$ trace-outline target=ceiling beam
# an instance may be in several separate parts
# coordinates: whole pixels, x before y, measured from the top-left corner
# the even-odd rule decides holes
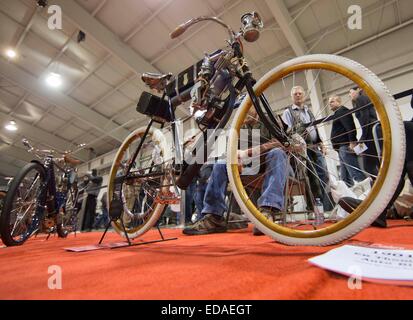
[[[287,8],[283,0],[265,0],[266,3],[278,24],[296,55],[299,56],[305,55],[307,50],[306,44],[292,18],[290,13]]]
[[[46,100],[69,113],[75,116],[80,120],[92,126],[102,133],[109,133],[110,136],[121,142],[130,133],[112,121],[74,99],[58,91],[47,87],[39,80],[35,77],[14,64],[7,62],[4,58],[0,58],[0,73],[3,77],[24,89],[34,95]]]
[[[13,177],[19,172],[20,168],[11,164],[5,163],[6,162],[2,162],[0,165],[0,176],[9,177],[9,176]]]
[[[33,159],[33,157],[30,153],[23,149],[12,145],[7,144],[3,144],[1,145],[0,146],[0,153],[3,153],[11,157],[22,161],[29,162]]]
[[[48,2],[51,4],[59,5],[66,18],[76,25],[84,32],[93,38],[114,56],[118,58],[131,68],[131,70],[138,74],[145,72],[160,72],[155,67],[148,62],[140,55],[119,38],[118,36],[96,19],[86,10],[74,1],[60,0],[53,0]]]
[[[337,31],[343,27],[340,21],[331,24],[322,30],[321,32],[317,32],[307,37],[307,47],[311,46],[308,51],[310,52],[328,35],[333,33]],[[361,45],[365,44],[365,40],[369,42],[378,39],[383,36],[388,34],[388,33],[396,31],[412,23],[412,19],[407,21],[406,21],[401,25],[389,29],[377,35],[372,36],[367,39],[355,43],[349,47],[349,45],[331,54],[340,55],[357,47]],[[252,71],[255,71],[257,69],[270,64],[274,65],[273,61],[281,59],[286,56],[288,56],[291,49],[287,48],[288,49],[283,49],[265,58],[260,61],[253,67]],[[385,3],[378,7],[376,4],[371,5],[363,10],[363,15],[364,19],[365,19],[375,13],[383,7],[393,4],[397,2],[397,0],[390,1],[392,2]]]
[[[265,0],[266,3],[294,52],[298,56],[302,56],[308,54],[308,49],[306,44],[283,0]],[[305,74],[312,107],[315,117],[325,115],[325,109],[322,96],[322,92],[320,82],[319,75],[320,74],[310,70]],[[319,130],[323,139],[327,138],[324,130]]]
[[[22,32],[21,33],[14,47],[15,50],[17,51],[21,45],[28,33],[36,17],[36,14],[38,10],[38,9],[37,5],[33,10],[30,17],[28,22],[27,22],[26,26]]]
[[[49,146],[57,151],[62,152],[66,151],[68,148],[73,150],[77,147],[70,142],[64,139],[58,137],[46,131],[32,125],[20,119],[18,121],[19,130],[19,134],[23,135],[30,140],[33,139],[41,143]],[[85,150],[82,150],[72,155],[82,161],[89,161],[89,153]],[[13,119],[9,115],[5,113],[0,111],[0,119],[4,121],[8,121]]]

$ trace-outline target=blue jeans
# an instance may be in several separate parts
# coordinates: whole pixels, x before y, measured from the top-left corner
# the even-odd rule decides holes
[[[328,171],[325,159],[323,154],[320,150],[316,150],[308,151],[308,155],[311,161],[315,162],[313,164],[318,177],[322,182],[320,182],[321,186],[321,191],[324,192],[324,189],[327,189],[329,181]]]
[[[109,222],[110,218],[109,220],[108,210],[106,208],[102,208],[102,210],[101,214],[96,217],[93,227],[94,228],[96,229],[103,226],[104,227],[106,227]]]
[[[312,190],[314,196],[321,199],[325,210],[333,210],[333,205],[328,193],[329,191],[329,174],[325,158],[323,154],[318,147],[314,146],[311,150],[307,150],[308,158],[311,163],[307,163],[308,169],[307,175],[309,175],[310,183]],[[316,175],[313,174],[315,170]]]
[[[261,192],[261,196],[258,200],[258,206],[274,207],[272,208],[282,209],[284,205],[284,190],[287,176],[289,172],[286,153],[281,149],[276,148],[271,150],[266,155],[265,160],[266,169],[265,176]],[[222,216],[227,209],[225,201],[228,179],[226,168],[226,164],[218,161],[214,166],[211,176],[206,189],[204,200],[204,206],[202,212],[203,215],[210,213]]]
[[[195,177],[192,182],[188,187],[185,194],[185,223],[187,223],[191,222],[192,214],[192,204],[196,196],[196,190],[197,180]]]
[[[186,201],[185,205],[186,215],[186,222],[190,222],[192,217],[192,203],[195,202],[195,212],[197,216],[196,220],[199,220],[202,216],[202,212],[204,205],[204,199],[209,178],[211,174],[213,165],[209,164],[205,164],[200,170],[199,174],[194,179],[188,188],[186,192]]]
[[[364,175],[360,168],[356,154],[351,151],[348,145],[341,145],[338,151],[341,165],[340,168],[340,176],[342,181],[343,181],[350,187],[354,185],[354,179],[358,182],[365,179]]]

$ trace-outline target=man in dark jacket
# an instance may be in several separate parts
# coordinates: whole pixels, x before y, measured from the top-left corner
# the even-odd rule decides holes
[[[356,87],[351,89],[349,94],[352,100],[353,106],[355,108],[360,108],[355,114],[360,124],[362,131],[362,135],[358,142],[359,144],[363,144],[368,148],[361,155],[363,159],[363,165],[365,172],[377,177],[378,169],[380,164],[376,148],[373,137],[373,127],[378,121],[377,115],[373,105],[368,96],[365,95],[363,91],[360,88]]]
[[[341,165],[340,168],[340,178],[350,187],[354,185],[354,180],[361,181],[366,178],[360,169],[357,157],[353,150],[353,149],[357,144],[356,130],[353,118],[351,114],[347,114],[351,111],[341,104],[341,98],[338,96],[330,96],[329,101],[330,109],[334,112],[333,116],[335,119],[332,124],[331,137],[331,141],[334,149],[338,152]]]
[[[381,227],[383,228],[387,226],[386,217],[389,211],[403,190],[404,188],[406,174],[409,179],[411,184],[413,184],[413,145],[410,143],[406,143],[406,152],[404,165],[401,177],[395,192],[393,196],[385,209],[373,223],[372,226]],[[341,198],[338,204],[345,210],[350,213],[354,211],[362,201],[360,200],[347,197]],[[413,139],[413,123],[409,121],[405,121],[404,123],[406,138],[407,142]],[[381,137],[381,130],[379,127],[379,134]]]
[[[85,175],[84,180],[84,184],[86,187],[87,197],[84,217],[82,230],[86,230],[91,231],[93,227],[94,219],[95,221],[96,211],[97,197],[99,193],[103,178],[97,175],[97,170],[93,169],[91,174],[89,173]]]

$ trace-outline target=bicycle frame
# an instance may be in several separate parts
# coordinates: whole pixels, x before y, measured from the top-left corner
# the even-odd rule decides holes
[[[282,128],[280,128],[264,95],[257,97],[253,88],[255,81],[252,77],[248,66],[243,66],[244,75],[239,78],[235,87],[229,86],[230,95],[225,104],[225,112],[218,124],[214,127],[209,140],[205,139],[205,135],[202,135],[195,143],[194,151],[202,147],[208,151],[215,141],[215,135],[219,129],[223,129],[228,122],[233,111],[236,97],[236,92],[241,92],[245,87],[261,121],[268,128],[272,135],[288,147],[288,142]],[[175,151],[175,164],[182,164],[182,166],[177,167],[180,172],[177,176],[175,183],[179,188],[185,190],[191,182],[194,176],[198,173],[204,162],[187,165],[183,156],[183,149],[177,130],[175,111],[171,97],[168,99],[169,109],[172,121],[170,121],[171,125],[173,141],[173,147]],[[125,175],[117,178],[120,188],[116,190],[121,192],[123,183],[128,177],[132,168],[132,165],[135,161],[152,126],[156,121],[152,118],[135,152]],[[239,42],[235,42],[232,47],[239,58],[243,58],[240,48]],[[133,178],[151,178],[150,172],[143,175],[133,175]],[[208,160],[209,154],[205,153],[203,161]],[[166,97],[166,92],[163,92],[162,100]],[[265,113],[269,114],[266,117]]]
[[[66,173],[66,170],[58,165],[54,160],[53,156],[46,156],[43,165],[40,161],[35,161],[43,167],[45,171],[45,179],[43,184],[41,187],[40,192],[37,198],[37,204],[36,215],[39,220],[39,222],[43,221],[45,217],[50,217],[55,218],[59,212],[60,208],[58,203],[56,181],[55,171],[55,167],[62,171]],[[64,197],[64,207],[65,207],[67,199],[68,192],[70,192],[71,184],[68,179],[66,189],[66,193]],[[77,195],[75,195],[74,200],[75,202],[77,199]]]
[[[217,131],[224,128],[228,122],[234,109],[234,106],[237,95],[245,89],[249,96],[261,122],[267,127],[273,137],[277,139],[287,147],[288,141],[284,132],[284,128],[279,127],[276,117],[273,113],[267,100],[264,95],[257,97],[253,87],[256,81],[252,77],[251,72],[248,66],[245,62],[239,37],[244,33],[235,34],[228,26],[230,37],[230,49],[227,51],[223,50],[219,50],[206,57],[207,62],[214,63],[214,66],[218,64],[222,69],[217,68],[210,80],[213,81],[218,74],[227,68],[231,67],[231,58],[236,59],[240,65],[240,69],[229,76],[226,89],[230,94],[225,100],[223,108],[225,110],[218,123],[212,126],[207,125],[207,129],[213,129],[208,140],[206,137],[206,132],[195,142],[193,150],[200,150],[201,147],[205,150],[210,150],[214,142]],[[161,103],[167,96],[168,100],[169,117],[171,125],[173,149],[174,149],[174,168],[176,173],[176,179],[173,185],[178,193],[177,187],[184,190],[189,186],[193,179],[209,156],[208,152],[204,152],[204,157],[201,163],[196,162],[192,164],[188,165],[183,158],[184,151],[177,130],[177,120],[174,106],[181,104],[183,96],[187,97],[189,92],[196,86],[194,85],[182,93],[182,97],[179,93],[174,97],[168,96],[167,87],[163,88],[163,94],[158,106],[161,109]],[[131,159],[125,174],[115,179],[115,193],[122,199],[122,186],[125,180],[129,178],[151,178],[152,169],[147,173],[130,175],[131,170],[134,163],[154,122],[159,122],[153,116],[142,137],[140,142]],[[205,20],[212,20],[207,17],[200,17],[192,20],[180,26],[176,30],[171,36],[174,37],[184,32],[187,28],[196,23]],[[226,26],[221,20],[214,18],[221,25]],[[200,69],[205,71],[204,66],[205,59]],[[234,79],[237,79],[236,85],[232,84]],[[162,124],[161,128],[165,127],[163,121]],[[254,17],[260,18],[256,14]],[[255,27],[259,27],[258,23]]]
[[[235,97],[240,101],[246,91],[248,95],[243,101],[235,115],[228,138],[226,171],[230,185],[241,208],[257,227],[263,227],[263,232],[285,243],[298,244],[304,243],[327,244],[339,241],[341,233],[333,234],[339,230],[353,234],[373,221],[374,215],[384,208],[373,195],[380,194],[391,195],[392,185],[383,183],[388,169],[397,174],[401,163],[393,154],[391,134],[399,136],[403,131],[398,121],[400,117],[396,106],[389,95],[382,91],[383,85],[378,78],[357,62],[337,56],[321,54],[299,57],[274,67],[256,82],[243,55],[241,37],[250,42],[257,40],[263,24],[258,14],[248,13],[241,18],[241,32],[235,33],[220,18],[198,17],[179,26],[171,35],[172,40],[196,23],[207,20],[214,21],[227,28],[230,36],[226,47],[204,56],[202,60],[182,71],[174,77],[170,74],[143,73],[141,79],[148,87],[164,94],[161,98],[145,91],[139,100],[137,111],[151,117],[148,127],[137,129],[126,138],[119,149],[111,169],[108,200],[116,213],[112,218],[115,230],[120,234],[124,233],[136,237],[142,235],[155,225],[167,204],[176,204],[180,197],[178,187],[183,190],[187,188],[206,160],[212,157],[211,144],[222,133],[217,131],[225,127],[235,107]],[[312,133],[310,129],[304,134],[303,130],[336,118],[317,119],[313,116],[309,123],[299,128],[282,119],[272,108],[282,112],[281,104],[285,103],[287,86],[284,80],[292,74],[292,87],[304,89],[295,85],[306,79],[310,94],[314,88],[321,71],[339,75],[355,83],[368,93],[387,129],[387,156],[391,161],[381,168],[383,175],[379,177],[377,187],[373,185],[373,192],[361,208],[343,222],[337,219],[332,227],[317,227],[317,231],[307,231],[306,227],[312,225],[312,221],[299,214],[296,218],[305,220],[304,227],[288,226],[282,229],[265,207],[260,207],[260,201],[253,201],[247,192],[248,183],[240,178],[242,173],[253,175],[250,171],[240,172],[246,167],[244,159],[251,154],[251,150],[259,150],[259,165],[268,163],[275,166],[279,159],[274,155],[280,153],[289,157],[285,164],[287,168],[291,158],[298,160],[303,176],[308,175],[317,181],[305,182],[304,191],[310,190],[334,207],[328,192],[328,179],[331,174],[325,164],[324,156],[320,154],[320,161],[308,155],[307,151],[313,151],[319,147],[320,136],[305,140]],[[190,101],[190,113],[201,132],[186,141],[182,137],[175,113],[177,105]],[[251,141],[251,130],[248,130],[248,138],[240,135],[244,125],[257,124],[257,120],[269,133],[262,131],[259,148],[251,148],[239,142]],[[135,213],[134,202],[142,192],[152,199],[147,208]],[[301,192],[307,207],[312,212],[314,205],[314,195]],[[154,122],[170,123],[167,134],[154,130]],[[307,78],[300,76],[313,69],[319,70],[311,86]],[[312,99],[312,104],[319,104],[318,113],[323,113],[328,106]],[[274,176],[284,178],[290,169],[278,173],[274,171]],[[400,138],[395,145],[404,151],[404,140]],[[254,189],[273,187],[266,182],[260,186],[255,184]],[[274,207],[279,212],[288,205],[277,203]],[[300,107],[304,104],[292,94],[293,102]],[[289,185],[281,181],[279,191]],[[143,213],[146,219],[134,219]],[[335,167],[331,164],[332,174],[336,172]],[[169,188],[172,182],[176,192]],[[254,181],[263,177],[258,174]],[[204,139],[208,128],[208,139]],[[384,192],[378,189],[384,185]],[[120,216],[127,212],[125,219]],[[364,219],[357,220],[365,213]],[[190,142],[190,148],[184,148]],[[203,162],[199,157],[202,152]]]

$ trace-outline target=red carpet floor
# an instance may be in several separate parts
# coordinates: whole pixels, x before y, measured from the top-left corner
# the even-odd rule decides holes
[[[65,239],[52,238],[47,241],[42,238],[32,239],[22,246],[9,248],[0,248],[0,299],[168,299],[310,299],[413,299],[413,287],[394,286],[363,282],[361,290],[349,290],[346,277],[310,265],[306,260],[323,253],[335,247],[289,247],[277,243],[265,236],[253,237],[250,230],[233,231],[223,234],[190,237],[182,235],[180,230],[167,229],[163,232],[168,237],[179,236],[178,240],[113,250],[109,249],[80,253],[66,252],[63,248],[92,244],[96,244],[101,236],[99,232],[78,234],[76,238],[72,235]],[[357,241],[381,243],[413,247],[413,224],[397,221],[386,229],[368,228],[346,243]],[[52,265],[60,266],[62,271],[62,290],[52,290],[48,289],[48,268]],[[117,234],[109,233],[106,242],[117,242],[121,240]],[[145,235],[144,240],[153,240],[157,238],[157,231],[152,231]]]

